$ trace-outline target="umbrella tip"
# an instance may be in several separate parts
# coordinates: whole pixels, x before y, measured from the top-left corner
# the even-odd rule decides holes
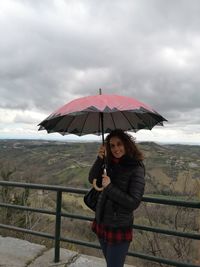
[[[103,89],[99,88],[99,95],[102,95],[102,90]]]

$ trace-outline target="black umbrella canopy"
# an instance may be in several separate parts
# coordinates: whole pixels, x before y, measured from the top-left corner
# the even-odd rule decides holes
[[[163,122],[167,120],[149,106],[136,100],[136,99],[123,96],[113,95],[97,95],[87,97],[79,98],[72,101],[63,106],[54,112],[39,124],[39,130],[45,130],[49,133],[57,132],[63,135],[70,134],[82,135],[89,134],[96,134],[98,135],[110,132],[115,129],[121,129],[127,131],[132,131],[136,132],[141,129],[146,129],[151,130],[155,125],[159,125],[163,126]]]

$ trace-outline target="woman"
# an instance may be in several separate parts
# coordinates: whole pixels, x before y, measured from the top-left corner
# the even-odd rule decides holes
[[[133,137],[129,135],[121,130],[114,130],[106,137],[106,146],[100,146],[97,158],[89,173],[89,180],[91,184],[94,178],[101,181],[103,188],[103,190],[99,197],[96,209],[95,219],[92,225],[92,229],[97,235],[104,255],[107,263],[107,267],[123,267],[124,265],[125,259],[132,237],[133,212],[139,205],[143,196],[145,183],[144,179],[145,173],[145,169],[142,162],[143,158],[142,154],[138,149],[134,141]],[[105,153],[107,160],[107,175],[103,173]]]

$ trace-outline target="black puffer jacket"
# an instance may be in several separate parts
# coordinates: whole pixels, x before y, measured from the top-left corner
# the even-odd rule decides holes
[[[142,197],[144,193],[145,182],[144,178],[145,174],[145,169],[142,161],[137,161],[133,158],[129,157],[125,155],[121,158],[119,163],[112,163],[108,164],[107,173],[111,180],[111,182],[102,192],[98,200],[95,217],[98,223],[102,223],[108,225],[112,227],[125,227],[133,225],[133,212],[139,205],[141,201]],[[103,160],[98,157],[97,158],[90,171],[89,176],[89,180],[91,184],[95,177],[98,179],[98,185],[101,185],[102,176],[103,168]]]

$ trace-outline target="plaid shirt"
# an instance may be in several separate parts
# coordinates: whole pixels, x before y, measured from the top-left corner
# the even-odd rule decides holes
[[[112,244],[125,241],[132,241],[132,227],[127,227],[115,228],[107,226],[103,224],[98,224],[95,219],[92,224],[92,230],[98,237],[98,238],[106,240],[109,244]]]

